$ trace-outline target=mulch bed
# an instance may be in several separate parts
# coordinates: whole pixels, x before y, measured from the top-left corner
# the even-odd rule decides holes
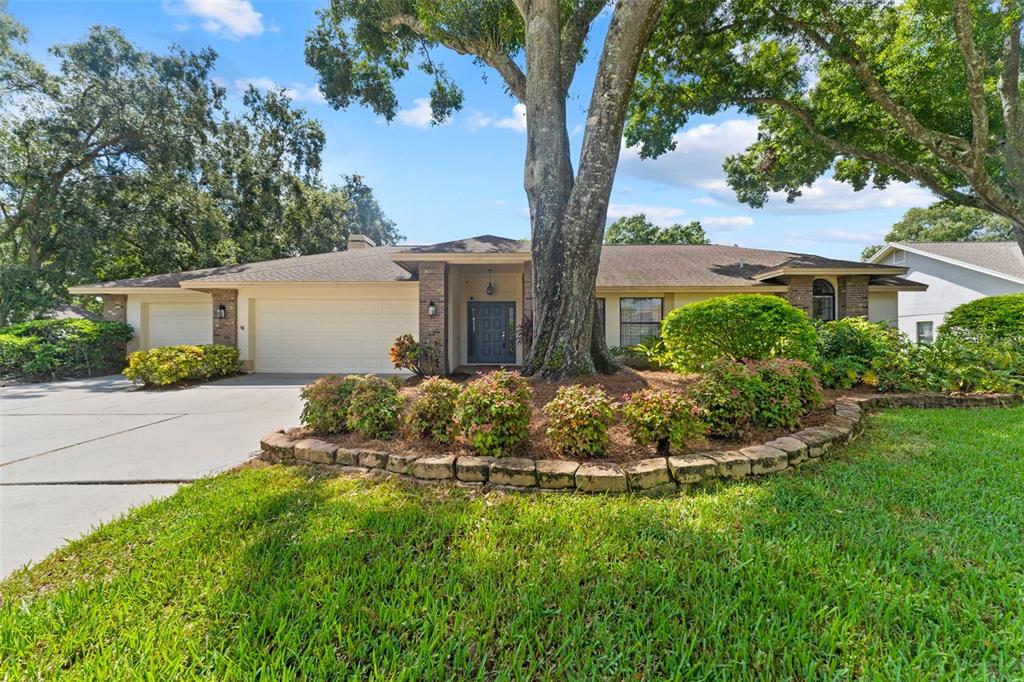
[[[616,399],[643,388],[682,389],[696,380],[696,375],[685,376],[671,372],[626,370],[614,375],[600,375],[554,383],[537,378],[530,378],[533,397],[529,440],[513,455],[535,459],[584,459],[580,457],[564,458],[551,451],[545,436],[548,420],[541,408],[553,398],[560,385],[571,384],[598,385]],[[412,454],[422,456],[442,454],[461,456],[475,454],[464,442],[446,445],[400,436],[393,440],[372,440],[355,433],[322,436],[300,427],[287,430],[287,435],[295,437],[308,435],[351,449],[369,449],[398,454]],[[609,446],[599,460],[622,463],[659,456],[655,447],[636,445],[629,436],[624,425],[617,423],[609,427]],[[693,443],[687,452],[733,450],[770,441],[799,429],[763,429],[750,431],[740,440],[709,438],[705,443]],[[822,425],[832,415],[836,399],[843,395],[848,395],[852,391],[826,391],[826,405],[821,409],[805,416],[801,421],[800,428]],[[411,378],[400,392],[411,397],[417,395],[419,380]],[[467,375],[451,377],[457,381],[466,381],[474,377]]]

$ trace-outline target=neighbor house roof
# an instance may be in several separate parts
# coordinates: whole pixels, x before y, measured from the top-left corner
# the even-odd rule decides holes
[[[598,287],[651,288],[729,287],[773,290],[782,283],[776,278],[789,274],[836,272],[859,272],[873,277],[872,284],[888,286],[914,286],[900,277],[907,271],[904,267],[839,260],[807,254],[716,245],[608,245],[603,247],[597,280]],[[75,288],[77,293],[93,293],[98,290],[130,288],[177,288],[199,289],[234,283],[315,283],[402,282],[416,279],[417,261],[464,257],[483,260],[513,258],[529,259],[530,242],[485,235],[479,237],[425,246],[385,246],[304,256],[107,282]]]
[[[899,249],[967,267],[976,270],[1010,278],[1019,281],[1024,281],[1024,254],[1016,241],[995,242],[895,242],[888,244],[886,248],[876,254],[871,260],[876,263],[894,250]]]

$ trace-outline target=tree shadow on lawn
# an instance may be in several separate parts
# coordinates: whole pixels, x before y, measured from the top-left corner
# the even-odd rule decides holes
[[[229,678],[370,677],[625,678],[701,677],[706,678],[1004,676],[1021,675],[1024,567],[1024,471],[1013,439],[985,438],[987,431],[1008,428],[990,415],[975,414],[971,432],[923,413],[919,418],[887,414],[839,459],[792,475],[708,487],[667,498],[484,494],[448,487],[426,488],[275,466],[245,470],[191,488],[178,516],[144,515],[154,547],[139,542],[139,531],[108,534],[124,563],[99,581],[62,587],[32,604],[22,641],[57,647],[78,671],[101,672],[104,661],[120,662],[120,669]],[[177,566],[156,565],[172,548],[182,548]],[[82,590],[96,592],[82,607],[69,598]],[[115,607],[122,619],[96,620]]]
[[[529,678],[721,676],[734,677],[967,674],[983,670],[998,674],[1019,674],[1022,646],[1020,594],[1024,513],[1016,502],[1024,493],[1020,465],[988,457],[967,477],[947,447],[937,453],[907,445],[883,456],[864,454],[879,444],[870,438],[842,459],[793,476],[748,483],[717,485],[675,498],[656,499],[487,494],[348,480],[316,484],[332,490],[319,514],[276,522],[248,549],[243,580],[221,597],[243,617],[210,638],[228,661],[224,674],[249,674],[256,664],[278,676],[344,675],[426,678],[473,676]],[[998,492],[978,494],[996,478],[1005,483]]]

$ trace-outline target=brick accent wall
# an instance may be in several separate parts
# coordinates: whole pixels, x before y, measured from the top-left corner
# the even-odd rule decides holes
[[[868,317],[868,296],[869,276],[863,275],[850,275],[848,276],[839,276],[837,281],[838,285],[837,298],[837,317],[841,319],[848,317]]]
[[[102,319],[116,322],[127,323],[126,310],[127,296],[122,294],[105,294],[101,296],[102,302]]]
[[[791,275],[784,278],[788,288],[787,292],[782,295],[790,304],[802,310],[810,316],[813,311],[813,277],[808,275]]]
[[[234,289],[210,289],[212,301],[211,313],[213,325],[212,335],[213,343],[230,346],[237,347],[237,306],[238,292]],[[217,318],[217,310],[220,305],[224,305],[226,314],[223,319]]]
[[[438,374],[445,374],[449,373],[448,358],[448,264],[443,262],[420,262],[419,267],[419,339],[421,343],[429,343],[433,348],[435,353],[432,371]],[[436,312],[432,318],[429,314],[428,308],[431,301],[435,304]]]

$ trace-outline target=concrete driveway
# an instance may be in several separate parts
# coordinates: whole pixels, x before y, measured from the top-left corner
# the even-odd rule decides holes
[[[247,460],[258,446],[258,437],[275,428],[297,424],[301,405],[297,390],[315,377],[308,375],[271,375],[251,374],[178,390],[140,390],[118,376],[0,388],[0,579],[21,565],[41,559],[69,539],[74,538],[140,504],[173,493],[179,484],[231,468]]]

